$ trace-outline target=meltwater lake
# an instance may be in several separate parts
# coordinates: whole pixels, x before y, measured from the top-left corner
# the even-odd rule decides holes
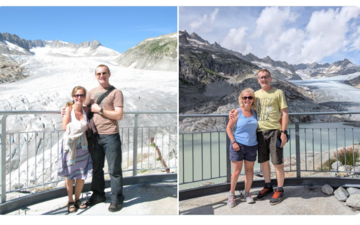
[[[217,131],[215,132],[189,133],[180,132],[179,137],[179,183],[180,190],[189,188],[198,187],[209,182],[216,183],[222,183],[226,182],[226,166],[228,162],[226,155],[226,131]],[[351,122],[345,123],[300,123],[299,135],[300,145],[300,153],[310,152],[315,153],[325,152],[347,146],[351,146],[360,143],[360,130],[359,123]],[[289,124],[288,128],[291,138],[284,148],[284,158],[296,155],[295,128],[295,124]],[[255,172],[260,170],[260,165],[255,162]]]

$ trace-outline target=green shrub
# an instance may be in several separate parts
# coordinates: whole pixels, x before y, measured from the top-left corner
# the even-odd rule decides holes
[[[353,148],[352,146],[349,146],[345,148],[341,148],[336,152],[334,152],[333,157],[328,160],[322,164],[322,168],[319,168],[319,170],[326,171],[330,171],[331,169],[332,164],[338,160],[339,161],[344,165],[348,165],[352,166],[356,164],[359,160],[360,152],[358,147]]]
[[[350,146],[345,148],[340,148],[340,150],[339,151],[334,153],[334,157],[338,156],[338,160],[344,165],[355,165],[355,163],[359,157],[360,155],[359,149],[358,147],[352,148],[354,147]]]

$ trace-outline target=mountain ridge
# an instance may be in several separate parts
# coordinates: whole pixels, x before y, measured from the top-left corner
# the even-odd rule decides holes
[[[200,47],[199,42],[204,46],[205,44],[209,49],[220,50],[224,52],[232,54],[236,56],[241,59],[245,60],[262,68],[270,69],[275,72],[275,76],[279,75],[281,78],[283,77],[287,79],[298,80],[302,79],[301,75],[305,75],[309,77],[316,77],[316,78],[333,76],[340,75],[346,75],[351,73],[360,72],[360,66],[354,64],[345,58],[345,59],[334,62],[331,64],[328,63],[320,64],[316,62],[304,64],[305,63],[294,64],[290,64],[284,61],[278,61],[274,60],[269,56],[264,57],[262,59],[258,57],[251,53],[244,55],[239,52],[227,49],[222,46],[216,42],[212,44],[202,38],[197,34],[193,32],[190,36],[186,31],[179,31],[180,35],[179,36],[180,43],[183,45],[191,45],[195,46]],[[192,42],[192,40],[196,40],[196,43]]]
[[[179,41],[179,113],[184,114],[226,114],[232,109],[238,107],[238,96],[243,89],[250,87],[256,91],[261,88],[257,79],[257,71],[262,68],[266,68],[270,70],[272,74],[272,86],[283,90],[288,101],[288,108],[290,112],[332,112],[336,110],[323,104],[319,104],[314,101],[315,97],[311,91],[297,86],[288,80],[301,80],[302,78],[296,72],[296,67],[286,62],[272,60],[269,56],[261,59],[252,54],[244,55],[240,53],[224,48],[217,43],[211,44],[196,34],[189,35],[186,31],[179,31]],[[200,119],[194,118],[189,118],[180,120],[180,129],[187,131],[197,131],[225,129],[225,123],[224,119],[204,118]],[[300,121],[309,121],[314,120],[314,116],[291,117],[291,122]],[[339,121],[342,119],[334,118],[317,117],[316,121],[330,120]],[[307,64],[302,66],[307,69]]]
[[[34,52],[40,48],[50,48],[47,52],[42,50],[42,53],[46,53],[50,55],[67,56],[93,56],[116,55],[121,55],[117,51],[104,47],[98,40],[90,41],[86,41],[79,44],[71,43],[64,42],[60,40],[48,41],[50,40],[42,40],[38,39],[33,41],[20,38],[18,35],[14,34],[4,33],[0,33],[0,54],[23,55],[30,55],[36,53]],[[67,54],[62,54],[58,51],[55,50],[55,54],[53,49],[62,49],[64,48],[68,48]]]
[[[137,45],[131,48],[124,53],[116,59],[117,63],[122,66],[127,67],[139,69],[160,70],[177,71],[177,32],[173,33],[167,34],[156,37],[148,38],[144,40]]]

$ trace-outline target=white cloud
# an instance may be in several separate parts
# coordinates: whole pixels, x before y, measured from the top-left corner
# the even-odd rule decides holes
[[[230,29],[226,36],[224,38],[221,42],[221,45],[226,48],[234,50],[242,53],[245,54],[249,53],[251,51],[251,47],[250,46],[246,40],[247,32],[248,28],[246,27],[241,27],[237,29],[235,28]]]
[[[289,7],[282,8],[276,7],[268,7],[263,10],[258,18],[256,22],[256,28],[253,35],[254,38],[265,36],[265,38],[272,37],[269,39],[273,39],[273,37],[278,36],[279,36],[282,31],[284,28],[284,24],[287,22],[294,22],[298,16],[294,13],[291,12]]]
[[[292,26],[298,17],[296,13],[291,12],[291,8],[284,8],[273,7],[269,8],[265,8],[261,13],[256,22],[256,27],[254,32],[251,36],[253,40],[248,40],[254,48],[254,54],[260,57],[264,57],[268,55],[275,60],[286,61],[293,64],[319,62],[325,57],[329,56],[341,50],[344,50],[347,45],[349,49],[360,49],[360,38],[358,33],[349,36],[349,31],[350,21],[360,15],[360,9],[356,7],[347,7],[317,11],[313,12],[306,27],[302,29]],[[351,41],[348,40],[350,36]]]
[[[290,29],[283,31],[279,37],[278,36],[278,41],[273,43],[269,48],[267,52],[269,56],[273,57],[273,55],[276,55],[279,60],[281,60],[289,62],[289,59],[293,59],[294,61],[298,60],[300,55],[302,46],[302,42],[304,38],[304,33],[301,29],[290,28]]]
[[[319,61],[323,58],[330,55],[335,53],[346,47],[345,45],[348,44],[346,36],[350,26],[349,21],[354,18],[358,17],[360,14],[359,8],[355,7],[344,7],[341,9],[329,9],[326,11],[324,10],[313,12],[309,22],[305,29],[307,37],[304,41],[304,46],[302,50],[301,58],[299,60],[303,62],[310,62]]]
[[[217,13],[218,15],[219,9],[217,8],[211,13],[210,18],[210,22],[213,23],[216,19]]]
[[[215,7],[214,11],[209,14],[205,14],[200,17],[189,23],[190,28],[198,32],[202,31],[203,32],[210,32],[214,29],[212,29],[214,22],[216,22],[216,18],[219,11],[219,9]]]
[[[202,27],[203,23],[206,22],[207,18],[207,15],[203,15],[203,17],[197,19],[197,20],[190,22],[190,24],[189,24],[191,28],[191,29],[196,30],[197,30]]]
[[[244,54],[251,53],[261,58],[268,56],[275,60],[285,61],[292,64],[320,62],[326,60],[344,56],[345,58],[352,53],[354,59],[356,52],[360,51],[360,7],[354,7],[264,7],[258,8],[252,7],[224,8],[220,7],[211,9],[201,10],[195,7],[191,17],[186,18],[192,18],[185,21],[187,25],[191,23],[191,32],[196,32],[202,37],[212,43],[215,41],[219,43],[224,47]],[[184,19],[180,16],[180,22]]]
[[[348,39],[349,39],[346,43],[347,49],[346,47],[345,51],[360,51],[360,26],[356,28],[355,32],[350,35]]]

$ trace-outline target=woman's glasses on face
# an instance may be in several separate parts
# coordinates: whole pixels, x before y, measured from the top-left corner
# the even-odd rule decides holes
[[[76,94],[72,96],[76,98],[80,97],[84,98],[85,96],[85,94]]]
[[[245,100],[247,99],[252,100],[254,98],[251,96],[243,96],[242,99]]]

